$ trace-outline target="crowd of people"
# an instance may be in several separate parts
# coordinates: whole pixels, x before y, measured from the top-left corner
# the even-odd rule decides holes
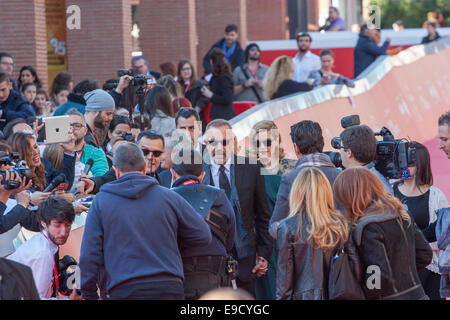
[[[212,46],[203,59],[204,76],[199,79],[191,60],[161,64],[161,73],[149,69],[149,60],[144,56],[132,57],[132,70],[124,70],[119,78],[106,81],[101,90],[94,79],[85,79],[75,85],[69,72],[60,72],[53,80],[49,94],[42,88],[38,75],[32,66],[21,67],[17,82],[12,79],[15,58],[7,53],[0,53],[0,128],[2,132],[0,143],[0,258],[2,286],[2,299],[200,299],[214,289],[226,287],[240,288],[242,296],[260,299],[331,299],[329,284],[336,256],[343,252],[351,256],[351,267],[365,299],[437,299],[450,297],[449,256],[448,252],[450,209],[444,193],[434,186],[428,149],[415,141],[416,160],[408,178],[392,183],[375,166],[377,143],[372,130],[364,124],[347,127],[340,135],[342,166],[338,168],[323,151],[324,140],[320,123],[304,120],[291,126],[291,136],[297,159],[286,158],[276,123],[262,120],[251,129],[246,150],[241,151],[229,120],[235,116],[233,101],[253,101],[259,103],[329,84],[355,85],[353,81],[333,72],[334,53],[324,49],[319,57],[310,52],[312,37],[306,32],[297,35],[299,53],[293,58],[281,55],[269,67],[260,62],[260,47],[253,42],[243,50],[238,41],[238,27],[229,24],[223,38]],[[79,259],[80,281],[78,288],[68,286],[59,254],[59,247],[67,242],[75,216],[87,212]],[[390,40],[378,48],[377,31],[364,25],[355,52],[355,72],[358,77],[380,54],[385,54]],[[43,117],[68,115],[70,127],[68,142],[45,145]],[[450,160],[450,115],[450,111],[438,119],[440,146]],[[338,30],[342,25],[337,9],[332,8],[325,30]],[[14,242],[22,227],[37,234],[15,249]],[[371,271],[374,266],[380,271],[374,285]],[[20,167],[16,157],[25,160],[27,167]],[[205,122],[206,108],[212,121]],[[437,38],[430,32],[430,41]]]

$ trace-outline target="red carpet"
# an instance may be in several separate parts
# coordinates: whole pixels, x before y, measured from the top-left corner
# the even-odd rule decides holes
[[[450,158],[449,160],[443,151],[439,149],[439,140],[440,139],[436,138],[432,140],[425,143],[424,144],[430,152],[431,160],[431,164],[434,182],[434,185],[443,191],[447,197],[450,202]]]

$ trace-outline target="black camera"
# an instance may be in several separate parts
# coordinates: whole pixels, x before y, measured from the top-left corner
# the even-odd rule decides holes
[[[132,69],[119,69],[117,72],[117,76],[120,77],[127,75],[130,76],[134,76],[134,73]]]
[[[131,131],[127,131],[127,132],[121,135],[121,136],[125,141],[132,142],[134,143],[135,141],[135,137],[132,133]]]
[[[126,75],[134,77],[131,81],[131,85],[135,87],[136,87],[136,94],[139,95],[144,95],[145,91],[147,85],[156,84],[156,80],[152,76],[148,76],[140,74],[135,76],[135,72],[131,69],[119,69],[116,74],[120,77],[121,77]]]
[[[399,179],[409,177],[410,173],[408,167],[415,165],[416,159],[416,150],[413,143],[402,139],[394,139],[394,137],[390,130],[385,127],[383,127],[380,132],[374,133],[375,136],[382,136],[384,140],[376,142],[377,148],[376,147],[375,168],[385,177],[389,179]],[[345,129],[352,126],[360,125],[360,119],[358,115],[353,115],[342,118],[341,122],[341,126]],[[335,152],[326,152],[329,156],[331,160],[336,167],[342,167],[342,159],[340,154]],[[334,137],[331,142],[332,147],[336,149],[342,149],[343,147],[340,137]]]
[[[397,179],[410,177],[410,173],[408,167],[414,166],[416,162],[416,150],[414,143],[400,139],[396,140],[390,130],[385,127],[383,127],[380,132],[374,133],[377,136],[382,136],[383,140],[377,142],[377,150],[375,162],[375,166],[378,171],[386,177],[392,179]]]
[[[76,271],[77,261],[72,257],[66,254],[63,258],[58,261],[58,267],[59,275],[58,273],[59,287],[59,293],[66,296],[70,296],[73,290],[73,285],[76,284]],[[77,291],[78,295],[81,295],[81,292],[78,288]]]
[[[12,152],[9,156],[8,152],[0,151],[0,166],[6,165],[13,166],[13,169],[7,171],[14,172],[18,173],[20,178],[26,178],[26,185],[32,178],[32,174],[25,161],[20,159],[20,154],[17,152]],[[0,174],[3,178],[2,183],[4,185],[4,189],[8,190],[12,190],[20,187],[22,181],[10,180],[6,180],[6,173],[8,172],[0,169]]]

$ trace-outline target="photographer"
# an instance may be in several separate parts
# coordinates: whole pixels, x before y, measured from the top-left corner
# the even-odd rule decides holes
[[[26,178],[21,178],[18,173],[9,171],[14,168],[9,162],[11,148],[6,144],[0,141],[0,156],[1,162],[0,171],[3,172],[0,176],[0,257],[7,256],[15,251],[13,240],[17,235],[21,229],[21,225],[36,232],[35,228],[31,227],[34,217],[32,213],[27,208],[30,201],[30,196],[25,190],[31,186],[31,181],[26,185]],[[19,187],[11,189],[7,186],[9,181],[14,181],[20,183]],[[10,198],[15,195],[15,199]]]
[[[361,166],[366,167],[378,177],[385,187],[386,191],[393,194],[393,190],[387,179],[375,168],[374,159],[375,161],[377,147],[374,133],[367,125],[355,125],[345,129],[340,136],[342,143],[340,150],[343,165],[345,169]]]
[[[60,286],[58,264],[59,259],[58,254],[59,246],[64,245],[68,239],[73,221],[75,217],[74,209],[71,203],[60,197],[56,197],[52,196],[39,206],[38,213],[41,225],[41,232],[37,234],[20,246],[17,251],[8,257],[8,259],[21,263],[30,267],[32,270],[37,289],[41,299],[52,298],[65,298],[59,294]],[[70,298],[75,300],[76,296],[76,289]]]
[[[11,146],[13,152],[18,152],[21,159],[25,160],[29,167],[32,175],[32,186],[31,188],[34,192],[31,200],[34,205],[37,205],[44,200],[51,194],[42,192],[48,184],[49,184],[62,172],[65,176],[70,189],[74,179],[75,160],[76,162],[74,141],[73,136],[71,141],[66,143],[61,143],[60,145],[64,150],[64,156],[61,170],[59,171],[52,166],[49,160],[45,158],[41,158],[39,148],[36,142],[36,138],[34,134],[26,132],[16,132],[10,137],[8,142]]]

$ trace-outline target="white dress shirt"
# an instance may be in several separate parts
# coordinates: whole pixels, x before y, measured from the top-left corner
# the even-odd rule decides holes
[[[212,159],[211,164],[211,172],[214,184],[217,188],[220,188],[220,184],[219,180],[220,174],[219,168],[220,170],[221,165],[217,165]],[[230,172],[231,164],[231,156],[227,161],[225,165],[224,164],[225,169],[225,173],[231,186]]]
[[[309,51],[300,60],[299,53],[293,58],[294,68],[293,80],[299,82],[306,82],[309,76],[312,71],[316,71],[321,69],[321,61],[319,56],[315,55]]]
[[[41,299],[45,299],[48,295],[51,283],[53,279],[53,273],[55,261],[54,257],[58,249],[58,246],[48,239],[48,236],[45,230],[40,233],[38,233],[23,244],[13,253],[7,259],[21,263],[30,267],[32,271],[36,286]]]

